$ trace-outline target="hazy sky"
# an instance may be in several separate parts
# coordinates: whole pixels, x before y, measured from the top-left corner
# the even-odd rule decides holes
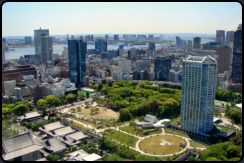
[[[236,30],[238,25],[242,23],[242,7],[240,3],[236,2],[195,2],[184,2],[180,3],[176,2],[151,2],[118,2],[114,3],[110,2],[90,2],[92,3],[84,2],[55,2],[51,3],[47,2],[8,2],[3,4],[2,9],[2,36],[34,36],[34,29],[49,29],[50,35],[81,34],[92,34],[115,33],[119,34],[138,33],[196,33],[215,34],[217,29],[222,30]]]

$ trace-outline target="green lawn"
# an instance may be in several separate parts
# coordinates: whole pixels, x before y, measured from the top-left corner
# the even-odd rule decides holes
[[[125,145],[128,145],[132,147],[135,147],[135,145],[138,140],[139,139],[133,136],[131,136],[127,134],[125,134],[121,132],[111,129],[106,129],[105,131],[105,135],[113,140],[115,140],[119,143],[121,143]]]
[[[190,141],[190,145],[191,147],[200,148],[208,148],[208,146],[198,143],[194,141],[190,140],[189,143]]]
[[[72,126],[80,129],[87,132],[91,130],[92,130],[92,129],[84,127],[84,126],[78,123],[74,122],[73,121]]]
[[[87,125],[90,125],[95,128],[97,127],[95,124],[95,123],[90,122],[83,120],[72,117],[69,119],[72,119],[83,123]]]
[[[146,136],[156,134],[161,134],[162,133],[162,129],[160,128],[150,129],[146,129],[143,131],[149,131],[149,134],[147,135],[141,135],[137,134],[136,130],[132,128],[132,127],[128,125],[129,126],[120,127],[120,130],[124,131],[131,134],[138,136]]]
[[[207,144],[211,145],[211,143],[207,140],[196,137],[192,135],[189,135],[185,133],[172,129],[168,128],[164,128],[165,133],[178,135],[188,138],[192,138],[190,139],[194,140]]]
[[[176,136],[168,135],[160,135],[158,136],[153,136],[145,139],[141,141],[139,145],[141,150],[144,152],[151,154],[160,155],[164,155],[169,154],[176,153],[184,149],[185,148],[180,147],[179,144],[181,142],[185,142],[185,140]],[[164,144],[160,144],[164,142],[164,141],[166,141],[166,143]],[[172,144],[167,144],[170,143]]]

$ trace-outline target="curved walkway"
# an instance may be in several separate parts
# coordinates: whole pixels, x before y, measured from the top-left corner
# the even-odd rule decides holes
[[[165,132],[163,128],[161,128],[162,130],[162,134],[157,134],[151,135],[144,137],[140,137],[126,132],[118,129],[120,128],[118,127],[123,127],[129,125],[128,123],[122,126],[114,127],[107,128],[109,127],[107,127],[103,129],[96,129],[95,128],[90,126],[91,125],[88,125],[89,127],[88,128],[95,129],[95,131],[97,133],[103,132],[104,130],[108,129],[112,129],[122,132],[122,133],[130,135],[135,137],[139,139],[136,143],[136,148],[130,147],[129,148],[134,150],[144,155],[146,155],[156,157],[166,157],[173,156],[175,154],[179,154],[184,152],[188,149],[193,149],[195,148],[194,147],[189,146],[191,145],[190,144],[189,140],[191,140],[190,138],[186,138],[182,136],[176,135],[174,135],[184,139],[187,143],[187,145],[184,149],[179,152],[173,154],[163,155],[155,155],[146,153],[140,150],[139,145],[140,142],[144,139],[148,137],[160,135],[173,135],[175,134],[171,134],[165,133]],[[65,118],[69,120],[69,121],[72,120],[75,122],[85,126],[86,128],[87,126],[87,124],[85,124],[81,122],[68,118]],[[199,149],[202,150],[207,149],[205,148],[196,148],[195,149]],[[203,144],[202,142],[201,144]],[[206,145],[205,143],[204,145]]]

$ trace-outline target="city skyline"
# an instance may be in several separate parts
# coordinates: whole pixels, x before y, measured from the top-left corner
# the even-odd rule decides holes
[[[194,3],[190,2],[178,3],[152,2],[154,3],[144,2],[140,3],[136,2],[130,3],[121,2],[115,3],[62,3],[54,3],[20,2],[8,2],[3,4],[2,9],[2,28],[3,26],[2,35],[5,36],[33,36],[34,34],[33,30],[41,28],[50,30],[50,35],[64,35],[66,34],[73,35],[81,33],[84,34],[95,34],[112,33],[116,34],[129,33],[166,33],[170,34],[179,33],[198,33],[215,34],[217,30],[224,30],[226,31],[235,30],[237,25],[242,23],[242,11],[241,4],[237,2],[205,2],[200,2]],[[43,12],[44,7],[48,12]]]

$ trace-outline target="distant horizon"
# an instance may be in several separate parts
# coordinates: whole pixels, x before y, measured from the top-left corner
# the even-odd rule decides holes
[[[217,34],[203,33],[102,33],[100,34],[68,34],[69,36],[82,35],[124,35],[124,34],[128,35],[126,34],[130,35],[134,34],[135,35],[181,35],[185,34],[186,36],[186,34],[195,35],[215,35]],[[7,37],[34,37],[34,35],[21,35],[17,36],[18,35],[14,36],[2,36],[2,38]],[[49,35],[52,36],[67,36],[67,34],[55,34],[53,35]]]

